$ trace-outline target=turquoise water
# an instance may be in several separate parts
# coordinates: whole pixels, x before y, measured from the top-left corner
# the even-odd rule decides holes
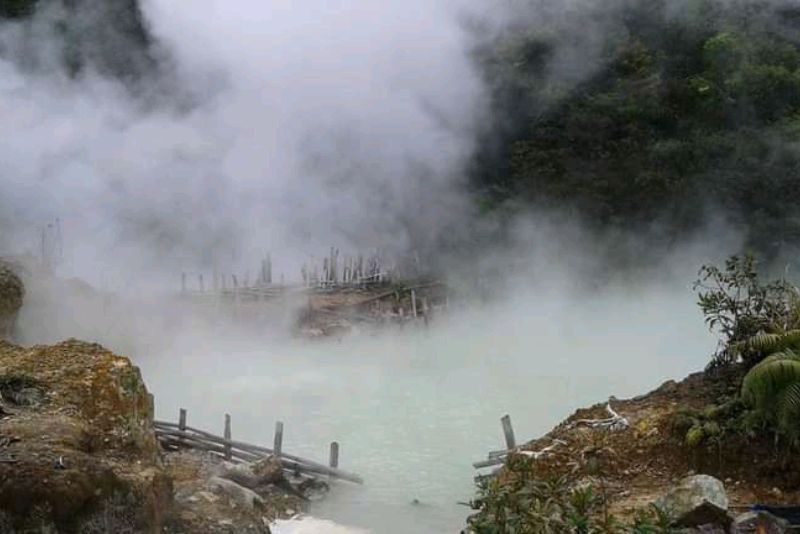
[[[330,440],[341,443],[341,468],[360,473],[367,483],[362,487],[337,482],[329,498],[312,506],[312,515],[378,533],[453,533],[462,527],[470,509],[459,504],[473,497],[473,461],[483,459],[488,451],[503,447],[500,416],[510,413],[519,441],[539,436],[579,406],[606,400],[612,394],[621,397],[640,394],[669,378],[679,378],[702,367],[714,345],[690,299],[655,292],[629,299],[621,295],[576,303],[519,301],[473,313],[463,312],[428,329],[374,337],[357,337],[328,342],[234,340],[177,334],[172,343],[139,361],[149,387],[156,394],[158,418],[175,420],[180,406],[188,408],[190,425],[221,432],[224,413],[231,413],[234,438],[269,444],[276,419],[285,422],[284,450],[325,461]]]

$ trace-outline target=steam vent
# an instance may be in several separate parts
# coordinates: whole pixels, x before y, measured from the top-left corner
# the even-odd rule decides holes
[[[24,296],[24,286],[21,279],[7,266],[0,264],[0,338],[6,338],[10,337],[18,312],[22,305]]]

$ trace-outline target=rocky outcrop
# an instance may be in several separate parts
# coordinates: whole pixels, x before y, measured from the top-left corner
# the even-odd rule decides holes
[[[656,506],[665,512],[673,519],[673,525],[681,527],[697,527],[705,525],[721,525],[727,527],[733,519],[728,515],[728,498],[723,483],[716,478],[706,475],[695,475],[682,479],[680,483],[655,502]]]
[[[153,406],[138,369],[126,358],[118,356],[97,345],[71,340],[52,346],[39,346],[25,349],[0,340],[0,391],[4,416],[0,421],[0,532],[160,532],[165,521],[172,493],[171,483],[161,465],[152,424]]]

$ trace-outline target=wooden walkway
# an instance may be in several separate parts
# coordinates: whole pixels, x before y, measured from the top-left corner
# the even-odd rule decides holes
[[[363,485],[363,479],[358,475],[338,469],[340,449],[338,442],[330,443],[329,460],[327,465],[286,453],[282,450],[283,432],[284,426],[282,422],[276,423],[274,446],[270,448],[233,440],[231,434],[231,415],[225,415],[224,437],[212,433],[187,426],[186,422],[187,414],[186,409],[181,409],[177,423],[158,421],[154,422],[156,436],[161,445],[167,450],[194,449],[210,453],[231,462],[255,462],[271,456],[276,456],[287,471],[309,475],[320,475]]]

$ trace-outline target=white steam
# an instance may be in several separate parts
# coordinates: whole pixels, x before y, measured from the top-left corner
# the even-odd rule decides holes
[[[72,82],[62,73],[32,73],[9,59],[1,60],[0,110],[4,116],[0,154],[0,216],[14,234],[3,236],[6,245],[36,249],[38,226],[58,216],[64,225],[65,252],[72,271],[97,279],[99,269],[154,272],[184,268],[239,265],[259,260],[267,250],[288,261],[335,246],[352,249],[380,248],[399,250],[429,246],[444,226],[463,217],[466,205],[459,191],[473,136],[473,124],[481,109],[481,86],[470,62],[467,38],[456,20],[462,6],[452,2],[288,1],[259,2],[198,0],[190,5],[162,0],[148,0],[143,11],[172,72],[169,82],[144,80],[135,96],[117,83],[90,72]],[[7,42],[21,30],[11,25],[1,29]],[[47,32],[38,36],[46,49]]]

